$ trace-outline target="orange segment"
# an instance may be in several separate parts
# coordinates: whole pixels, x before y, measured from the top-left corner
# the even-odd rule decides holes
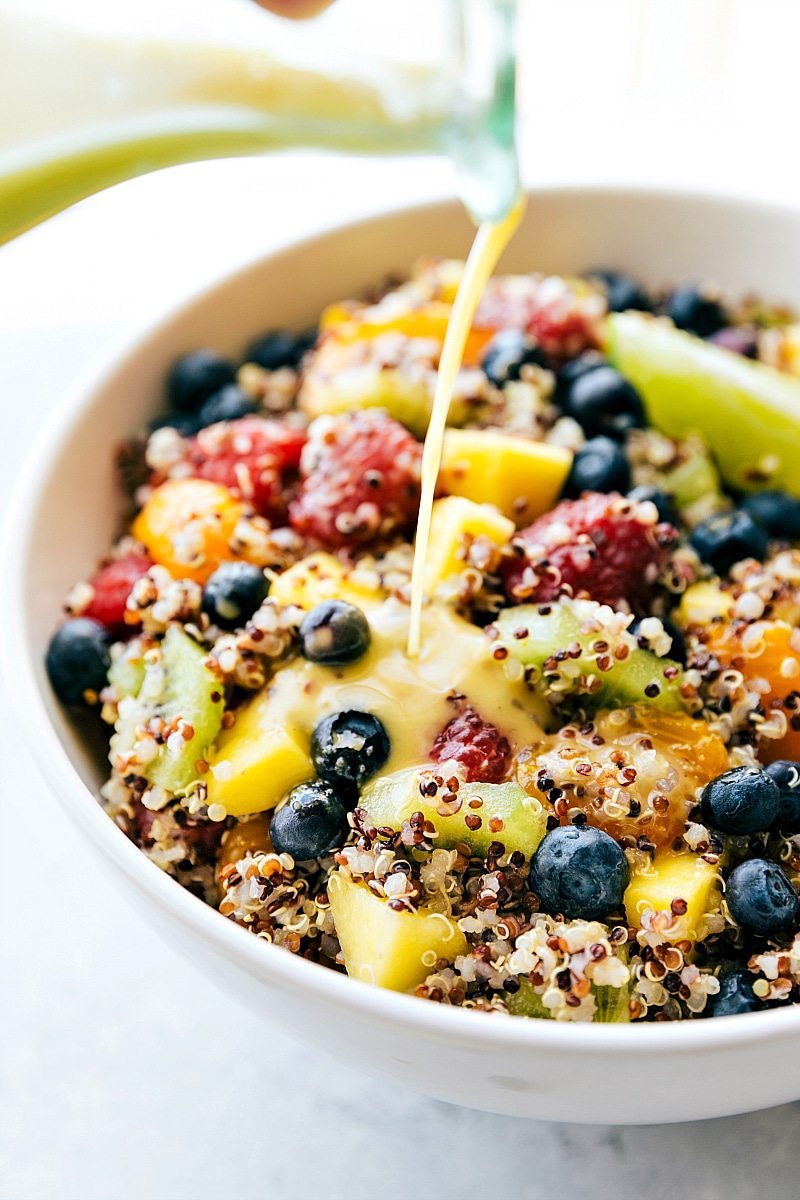
[[[555,798],[555,815],[565,825],[576,808],[586,814],[588,822],[617,838],[643,836],[660,848],[670,846],[683,832],[688,813],[695,801],[697,790],[728,768],[728,756],[723,742],[703,721],[639,706],[599,713],[592,724],[569,727],[520,754],[516,771],[527,792],[545,800]]]
[[[748,683],[756,685],[761,694],[765,714],[776,708],[786,715],[789,727],[783,739],[762,738],[759,744],[759,757],[768,762],[783,758],[800,760],[800,702],[794,700],[800,694],[800,633],[784,621],[761,621],[742,627],[727,625],[710,626],[707,645],[724,666],[740,671]]]
[[[232,543],[237,525],[245,514],[245,506],[224,486],[203,480],[182,479],[168,481],[155,489],[133,523],[132,533],[147,549],[153,561],[165,567],[178,578],[187,578],[203,584],[221,563],[241,556],[234,553]]]
[[[334,333],[337,340],[346,344],[360,339],[372,338],[391,332],[398,333],[410,338],[432,339],[442,345],[451,312],[451,304],[434,301],[425,306],[398,314],[384,321],[362,320],[347,307],[340,305],[331,305],[323,313],[320,324],[321,330]],[[484,351],[496,331],[494,326],[474,326],[468,335],[463,361],[466,366],[473,366],[479,364]]]

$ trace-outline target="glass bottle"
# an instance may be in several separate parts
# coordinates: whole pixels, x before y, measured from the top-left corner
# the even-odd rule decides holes
[[[245,0],[138,0],[136,4],[112,5],[102,0],[0,0],[0,244],[78,200],[115,183],[172,164],[296,147],[317,147],[362,153],[448,153],[458,167],[463,198],[476,219],[498,219],[509,210],[518,189],[514,134],[516,0],[408,0],[394,4],[372,0],[338,0],[322,17],[301,23],[279,20]]]

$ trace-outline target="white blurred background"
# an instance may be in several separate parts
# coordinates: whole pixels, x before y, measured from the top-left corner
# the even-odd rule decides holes
[[[536,1199],[572,1193],[598,1200],[671,1199],[678,1190],[693,1200],[797,1200],[796,1135],[799,1107],[692,1127],[634,1130],[548,1126],[484,1116],[381,1087],[286,1040],[279,1029],[261,1024],[152,937],[112,887],[40,784],[35,766],[11,729],[12,682],[0,698],[0,963],[0,1197],[5,1200],[203,1200],[325,1195],[327,1200],[475,1195],[475,1153],[491,1159],[492,1194]],[[521,141],[526,182],[625,180],[727,190],[799,203],[796,137],[800,0],[521,0]],[[0,388],[5,426],[0,444],[0,501],[28,445],[61,390],[105,342],[241,260],[329,221],[452,190],[452,173],[441,161],[345,161],[302,155],[181,167],[114,188],[0,250]],[[373,30],[405,29],[406,46],[421,43],[421,5],[413,0],[339,0],[339,36],[359,42],[367,14]],[[142,21],[150,5],[110,6],[97,0],[96,9]],[[12,74],[0,69],[0,126],[15,118],[2,94]],[[18,2],[30,9],[45,0],[0,0],[0,19]],[[216,13],[232,12],[237,0],[208,0]],[[35,94],[49,82],[32,76]]]

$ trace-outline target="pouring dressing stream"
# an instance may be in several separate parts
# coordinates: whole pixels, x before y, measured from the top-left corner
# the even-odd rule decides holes
[[[411,605],[407,652],[410,658],[417,658],[420,648],[422,612],[424,600],[424,577],[436,484],[441,463],[443,442],[449,409],[468,334],[485,286],[503,252],[517,229],[524,213],[525,202],[523,197],[519,197],[507,215],[499,221],[481,223],[476,233],[453,304],[442,348],[430,418],[423,450],[420,508],[416,533],[411,585]]]

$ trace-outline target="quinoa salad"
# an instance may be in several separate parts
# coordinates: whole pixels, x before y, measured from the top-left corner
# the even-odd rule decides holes
[[[82,725],[104,724],[111,768],[100,799],[110,818],[160,870],[262,941],[363,981],[438,1003],[521,1017],[577,1021],[673,1021],[748,1013],[800,1001],[800,326],[792,311],[695,283],[653,291],[621,271],[602,270],[574,278],[531,274],[492,278],[477,310],[451,405],[426,560],[421,653],[408,657],[410,583],[423,447],[442,342],[463,264],[430,259],[358,300],[330,304],[312,331],[269,331],[248,346],[240,363],[203,348],[176,361],[151,406],[163,414],[118,449],[121,535],[92,573],[72,588],[46,655],[52,689]]]

